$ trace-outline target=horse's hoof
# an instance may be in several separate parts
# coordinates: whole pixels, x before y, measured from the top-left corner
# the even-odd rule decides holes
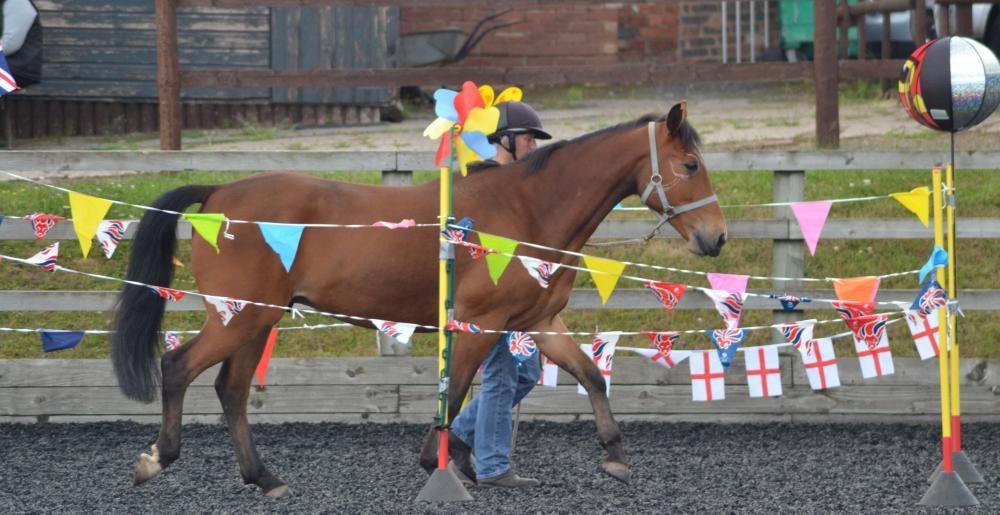
[[[282,485],[275,487],[265,493],[265,496],[273,498],[278,498],[282,497],[290,492],[290,491],[287,485]]]
[[[603,471],[615,479],[627,484],[630,480],[631,475],[629,467],[623,463],[615,462],[604,462],[602,466]]]
[[[139,485],[151,479],[160,473],[163,469],[159,462],[159,454],[155,443],[152,447],[152,454],[142,453],[134,468],[134,485]]]

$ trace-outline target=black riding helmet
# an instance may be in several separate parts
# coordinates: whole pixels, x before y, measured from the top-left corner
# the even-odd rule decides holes
[[[541,121],[538,115],[532,107],[526,103],[514,101],[506,101],[497,105],[500,115],[497,130],[487,138],[492,143],[498,143],[503,135],[510,134],[533,133],[536,139],[545,140],[552,139],[551,135],[543,130]]]

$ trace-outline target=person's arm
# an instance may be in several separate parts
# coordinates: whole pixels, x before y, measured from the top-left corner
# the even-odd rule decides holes
[[[27,33],[37,17],[37,12],[29,0],[4,0],[3,5],[3,34],[0,40],[5,54],[10,55],[19,51],[25,40]]]

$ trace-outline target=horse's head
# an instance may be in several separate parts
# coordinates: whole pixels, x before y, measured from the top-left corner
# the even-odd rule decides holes
[[[699,140],[696,132],[686,121],[687,110],[686,103],[682,102],[673,106],[666,118],[650,124],[650,159],[645,161],[637,177],[637,187],[644,203],[653,210],[661,213],[688,243],[689,250],[697,255],[718,256],[726,240],[727,229],[723,214],[714,194],[708,171],[699,148]]]

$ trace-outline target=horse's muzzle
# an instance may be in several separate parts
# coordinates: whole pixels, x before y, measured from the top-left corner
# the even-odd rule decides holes
[[[726,234],[724,232],[716,236],[707,236],[701,233],[696,233],[694,243],[691,247],[692,252],[699,255],[706,255],[712,257],[717,257],[721,252],[721,250],[727,240]]]

